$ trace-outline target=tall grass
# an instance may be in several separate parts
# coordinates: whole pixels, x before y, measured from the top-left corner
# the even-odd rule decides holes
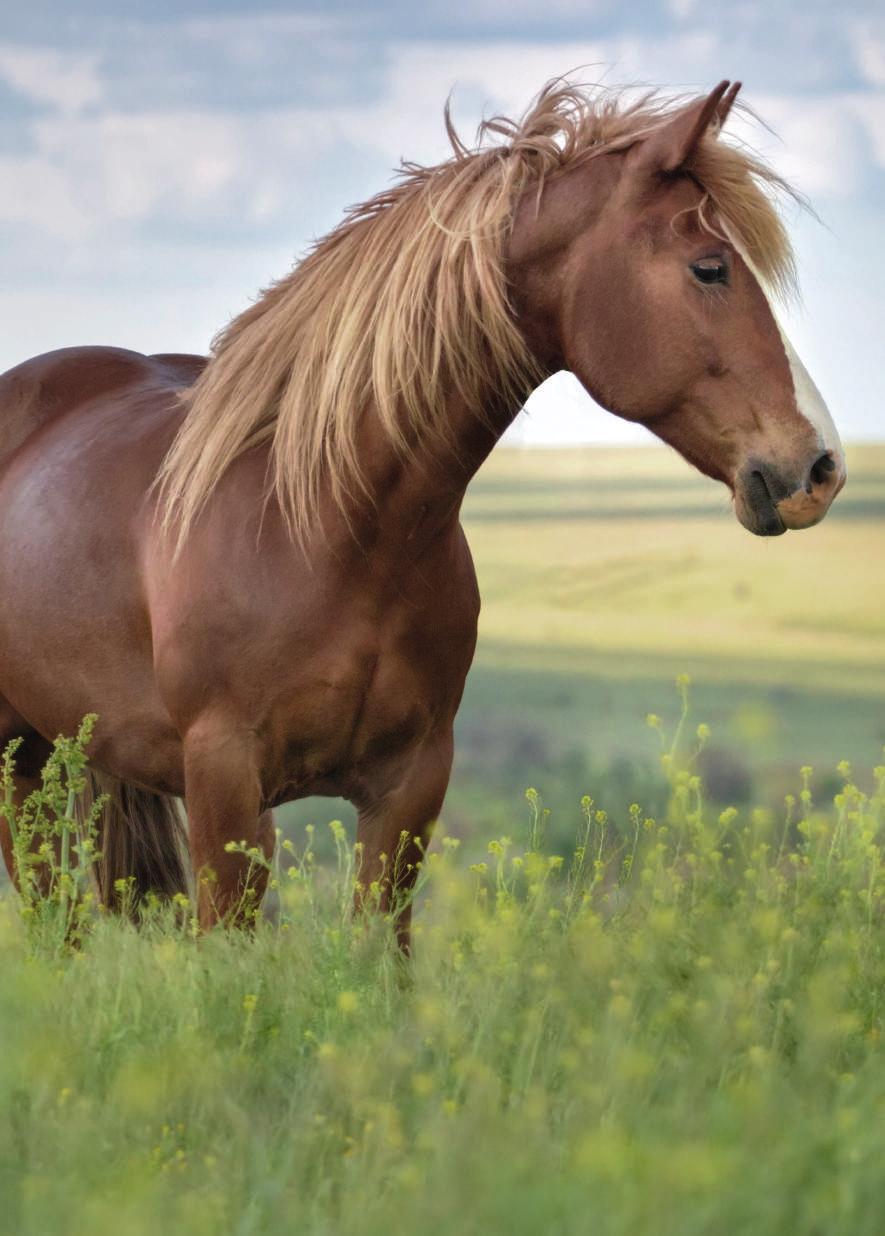
[[[545,814],[539,794],[529,792],[528,818],[471,863],[453,838],[433,845],[425,864],[412,961],[400,959],[383,918],[349,916],[354,869],[339,829],[337,869],[313,862],[310,837],[274,873],[279,910],[249,933],[216,932],[199,939],[175,908],[148,911],[140,930],[95,912],[75,949],[31,932],[12,895],[0,905],[0,1230],[12,1233],[126,1233],[519,1234],[879,1234],[885,1195],[885,1061],[882,1048],[885,768],[877,768],[864,790],[845,764],[835,802],[814,801],[815,774],[804,769],[782,813],[709,809],[691,759],[707,732],[688,726],[686,708],[680,734],[661,743],[673,795],[665,815],[651,820],[639,806],[585,803],[574,852],[561,858],[544,850]]]

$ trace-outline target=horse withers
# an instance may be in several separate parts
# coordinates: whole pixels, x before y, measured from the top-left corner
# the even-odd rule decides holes
[[[672,104],[653,95],[631,102],[558,83],[547,87],[521,121],[490,120],[471,150],[451,130],[453,156],[436,167],[407,166],[396,186],[353,210],[300,264],[220,333],[209,359],[83,347],[38,356],[0,377],[0,741],[23,737],[17,793],[30,789],[55,733],[74,731],[85,713],[98,714],[90,762],[111,794],[105,817],[103,890],[130,874],[139,892],[185,888],[171,799],[185,799],[190,860],[199,881],[199,919],[206,928],[241,906],[248,863],[228,842],[273,848],[272,807],[309,794],[342,795],[357,807],[362,887],[378,882],[384,907],[410,887],[450,777],[453,723],[475,647],[480,595],[458,514],[466,486],[533,388],[552,372],[568,368],[611,413],[645,424],[703,472],[729,486],[740,522],[762,536],[821,520],[845,479],[844,458],[826,408],[779,326],[772,301],[793,279],[791,249],[774,201],[784,182],[755,157],[718,137],[738,89],[723,83],[706,97]],[[407,943],[408,906],[398,925]]]

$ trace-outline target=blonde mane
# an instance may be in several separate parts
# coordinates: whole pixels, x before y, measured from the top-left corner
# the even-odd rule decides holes
[[[475,148],[465,147],[445,115],[453,155],[437,166],[403,165],[396,185],[354,208],[296,267],[218,334],[205,372],[184,395],[187,413],[158,477],[164,526],[174,527],[179,546],[226,470],[239,456],[262,443],[270,446],[270,482],[293,535],[303,542],[313,528],[323,487],[344,512],[354,496],[370,497],[358,452],[358,425],[371,408],[393,448],[407,456],[420,444],[451,443],[446,404],[454,393],[481,418],[491,399],[518,407],[541,377],[515,325],[503,269],[505,244],[515,205],[523,191],[577,161],[625,148],[669,118],[686,100],[665,100],[654,92],[632,102],[616,92],[591,92],[556,81],[547,86],[520,121],[496,118],[481,125]],[[709,136],[700,143],[689,170],[705,191],[697,214],[707,231],[723,229],[740,241],[762,277],[780,291],[792,285],[794,258],[773,198],[790,188],[754,154]]]

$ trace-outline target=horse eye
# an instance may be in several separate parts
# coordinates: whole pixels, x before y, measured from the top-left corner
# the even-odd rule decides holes
[[[728,284],[728,270],[726,264],[719,258],[705,258],[691,264],[692,273],[699,282],[707,285],[719,283]]]

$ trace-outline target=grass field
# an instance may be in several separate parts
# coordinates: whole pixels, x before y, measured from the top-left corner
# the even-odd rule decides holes
[[[343,847],[337,869],[322,869],[305,854],[277,873],[276,917],[246,932],[197,938],[190,923],[157,911],[139,931],[113,920],[98,921],[74,952],[60,946],[58,904],[39,905],[23,919],[10,897],[0,904],[0,1198],[0,1231],[12,1234],[294,1233],[359,1236],[484,1236],[488,1233],[624,1236],[873,1236],[882,1230],[885,1070],[883,1054],[885,766],[868,796],[847,781],[834,803],[819,808],[806,788],[781,813],[718,811],[705,803],[690,755],[702,737],[684,729],[683,756],[666,760],[672,801],[658,820],[632,805],[626,834],[587,801],[579,844],[562,860],[545,849],[543,809],[530,794],[534,823],[529,846],[493,838],[483,861],[468,865],[452,838],[427,857],[414,961],[399,959],[384,921],[349,917],[352,873]]]
[[[821,528],[766,543],[738,529],[721,493],[662,452],[498,453],[476,482],[465,512],[484,597],[480,650],[465,700],[446,826],[422,873],[413,961],[402,963],[381,920],[351,921],[348,852],[325,825],[336,803],[304,803],[284,820],[297,856],[285,851],[269,916],[254,932],[195,938],[190,922],[157,911],[141,930],[100,917],[76,950],[62,946],[53,905],[24,916],[13,896],[0,896],[0,1233],[18,1236],[192,1233],[424,1236],[878,1236],[885,1196],[881,1165],[885,1151],[885,866],[882,861],[885,818],[882,520],[885,513],[885,449],[855,451],[849,488]],[[690,711],[673,746],[680,705],[672,680],[691,674]]]
[[[479,651],[460,722],[469,750],[458,762],[452,802],[459,828],[470,813],[470,792],[460,794],[461,784],[479,782],[477,745],[505,763],[505,774],[493,780],[495,795],[520,792],[511,775],[519,767],[561,812],[586,791],[611,778],[615,793],[646,784],[654,755],[640,734],[643,716],[666,707],[675,675],[691,673],[695,708],[713,728],[709,765],[726,791],[777,802],[801,763],[810,762],[826,777],[843,755],[872,766],[885,740],[885,571],[879,569],[885,540],[885,447],[859,447],[849,453],[849,484],[823,524],[808,532],[760,541],[738,526],[724,488],[698,476],[671,452],[655,449],[501,452],[493,456],[470,491],[464,517],[479,572],[483,603]]]

